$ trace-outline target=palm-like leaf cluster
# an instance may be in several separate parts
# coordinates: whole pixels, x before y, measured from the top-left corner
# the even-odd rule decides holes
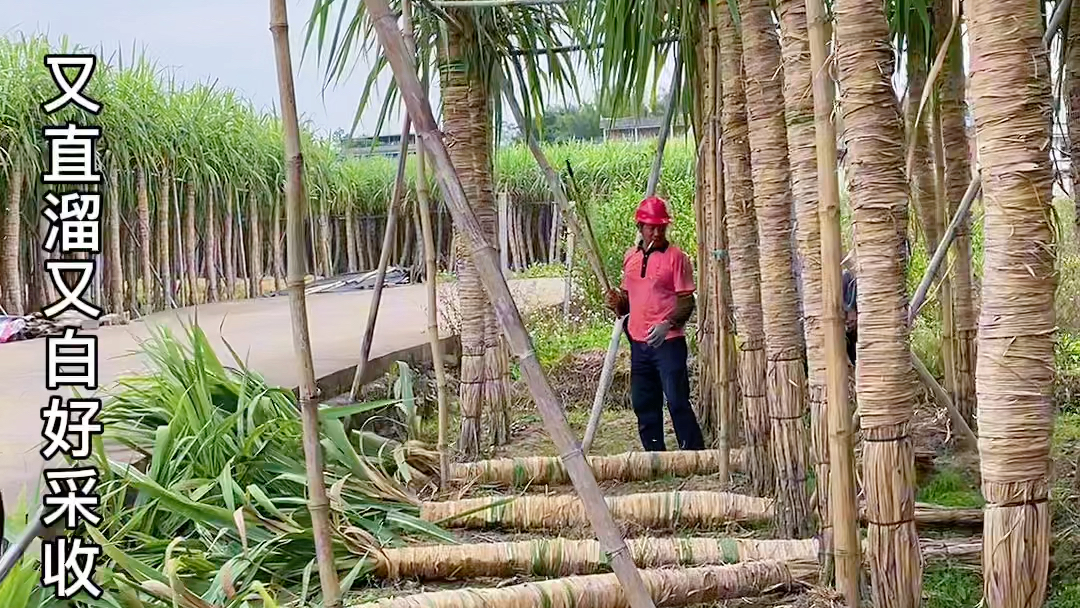
[[[238,359],[234,368],[220,363],[199,327],[188,329],[186,345],[162,329],[143,345],[150,374],[121,380],[110,392],[101,416],[107,433],[96,441],[94,462],[103,476],[100,488],[102,523],[87,533],[104,548],[105,566],[99,569],[101,584],[109,593],[92,606],[117,606],[116,599],[136,592],[145,599],[165,599],[156,587],[163,584],[177,594],[189,593],[214,606],[236,606],[260,584],[280,599],[313,600],[314,546],[306,501],[301,422],[293,393],[269,386]],[[363,431],[346,429],[343,417],[395,405],[388,400],[322,411],[324,471],[330,495],[336,559],[346,588],[370,573],[372,553],[414,537],[453,542],[453,537],[418,517],[417,499],[410,488],[431,480],[438,462],[433,452],[411,441],[403,444]],[[134,454],[132,466],[105,456],[105,444],[124,446]],[[18,571],[0,586],[0,593],[22,593]]]

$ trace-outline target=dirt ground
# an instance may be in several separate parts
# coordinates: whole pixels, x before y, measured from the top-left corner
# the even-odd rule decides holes
[[[978,459],[958,456],[951,452],[948,416],[922,391],[917,402],[914,429],[919,490],[937,483],[941,470],[962,479],[961,487],[953,489],[963,501],[978,495]],[[571,354],[549,369],[549,378],[563,399],[569,425],[578,436],[583,436],[604,352],[588,351]],[[616,375],[592,450],[593,454],[613,454],[640,450],[635,417],[629,406],[629,362],[624,352],[616,367]],[[509,458],[525,456],[558,456],[557,450],[549,438],[522,382],[515,383],[511,438],[506,445],[488,448],[483,458]],[[358,594],[357,601],[417,592],[475,586],[503,586],[528,582],[529,578],[502,580],[475,579],[434,583],[369,581],[371,585]],[[686,478],[665,478],[642,482],[601,482],[606,495],[683,490],[720,490],[722,485],[717,475]],[[795,606],[812,608],[841,605],[832,590],[813,588],[796,594],[774,593],[755,599],[724,602],[719,606]],[[551,537],[551,533],[490,530],[452,530],[461,543],[486,543]],[[677,529],[675,536],[695,536],[769,538],[771,530],[733,524],[706,530]],[[1080,441],[1071,441],[1056,462],[1055,475],[1058,480],[1078,479],[1075,466],[1080,465]],[[442,500],[507,493],[505,489],[473,486],[442,496]],[[1075,543],[1062,537],[1055,555],[1055,563],[1072,563]],[[1066,379],[1059,389],[1059,401],[1067,404],[1080,390],[1080,381]],[[968,531],[919,529],[923,538],[967,537]],[[567,538],[594,538],[592,530],[586,526],[562,530],[557,534]],[[568,487],[533,486],[522,491],[531,494],[555,494],[568,492]],[[734,471],[728,491],[747,493],[747,478]],[[672,535],[671,531],[624,529],[626,537]],[[433,398],[435,385],[428,369],[422,376],[422,391]],[[372,399],[388,394],[389,388],[386,382],[370,387]],[[669,449],[677,445],[670,423],[666,421],[666,441]],[[434,440],[435,426],[425,423],[423,431]],[[947,491],[933,496],[946,500],[952,496]],[[456,439],[456,428],[450,428],[451,446]],[[456,382],[450,392],[456,394]]]

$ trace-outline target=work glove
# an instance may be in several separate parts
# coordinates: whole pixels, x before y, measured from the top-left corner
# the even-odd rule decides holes
[[[651,327],[647,335],[646,341],[648,345],[654,348],[660,347],[666,339],[667,335],[671,328],[671,321],[665,321]]]

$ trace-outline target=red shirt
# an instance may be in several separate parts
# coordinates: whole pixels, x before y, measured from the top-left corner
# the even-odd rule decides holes
[[[632,248],[625,253],[621,288],[627,292],[630,305],[630,312],[627,327],[630,337],[635,341],[644,342],[651,327],[668,319],[675,309],[677,296],[693,293],[695,289],[692,266],[688,255],[676,246],[669,244],[664,247],[655,249],[647,254],[639,247]],[[681,328],[671,328],[665,340],[686,335]]]

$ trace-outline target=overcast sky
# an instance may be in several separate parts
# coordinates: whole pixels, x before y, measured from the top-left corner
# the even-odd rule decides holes
[[[94,48],[104,47],[106,57],[120,48],[126,57],[135,45],[161,66],[173,69],[181,82],[217,82],[219,86],[235,89],[259,107],[269,109],[278,106],[278,94],[269,23],[269,0],[94,0],[89,2],[73,0],[0,0],[0,31],[5,35],[45,33],[54,41],[65,35],[74,43]],[[306,24],[314,0],[289,0],[288,4],[293,61],[300,71],[295,74],[299,112],[323,134],[350,128],[370,64],[362,58],[349,79],[324,89],[324,75],[313,49],[301,60]],[[364,112],[356,134],[370,134],[375,130],[378,104]],[[383,128],[385,133],[397,133],[400,125],[396,110],[391,124]],[[382,76],[380,96],[390,79],[389,70]],[[592,86],[583,81],[583,95],[591,96]],[[433,91],[432,104],[438,104],[437,91]]]

